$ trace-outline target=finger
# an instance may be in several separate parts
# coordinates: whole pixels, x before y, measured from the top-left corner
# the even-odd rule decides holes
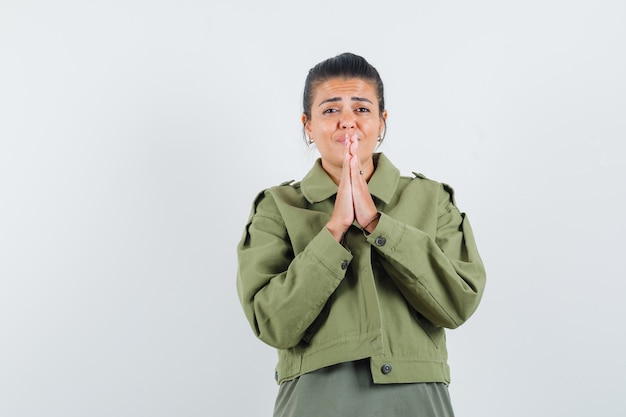
[[[351,170],[353,174],[356,181],[362,185],[365,185],[366,183],[360,159],[358,155],[359,140],[355,134],[353,137],[353,142],[351,146],[351,152],[353,157],[351,163]]]
[[[355,140],[351,146],[351,150],[354,154],[350,162],[351,166],[351,178],[352,182],[351,187],[353,201],[354,203],[355,217],[358,223],[364,227],[368,223],[370,222],[377,212],[377,209],[369,190],[366,179],[363,173],[361,162],[357,155],[359,145],[355,135]]]
[[[350,137],[350,153],[354,156],[356,157],[358,154],[358,147],[359,143],[358,136],[355,134]]]
[[[346,151],[344,155],[344,157],[342,169],[342,176],[341,180],[344,181],[344,180],[350,182],[351,164],[352,154],[351,156],[350,149],[350,142],[348,137],[346,134]]]
[[[334,206],[333,212],[327,226],[338,242],[340,238],[354,221],[354,207],[351,184],[350,171],[350,161],[351,157],[348,151],[345,153],[342,171]]]
[[[354,186],[360,183],[361,180],[362,182],[362,177],[361,173],[359,160],[357,156],[352,154],[349,162],[350,164],[350,175],[353,187]]]

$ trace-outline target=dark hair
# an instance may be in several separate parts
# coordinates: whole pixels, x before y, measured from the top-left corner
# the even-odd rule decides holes
[[[377,70],[368,62],[363,57],[350,53],[344,53],[321,62],[309,70],[305,83],[303,98],[303,113],[309,121],[311,117],[311,110],[313,98],[313,90],[320,84],[330,79],[339,77],[346,78],[358,78],[372,82],[376,88],[380,115],[385,111],[384,98],[384,86],[381,78]]]

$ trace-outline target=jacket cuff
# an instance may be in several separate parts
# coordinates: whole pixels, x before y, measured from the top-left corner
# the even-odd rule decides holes
[[[367,241],[385,255],[393,252],[399,241],[400,242],[406,230],[406,226],[390,217],[384,213],[381,213],[378,223],[374,230],[369,234],[365,234]]]
[[[345,275],[347,268],[353,257],[350,251],[334,239],[329,230],[324,226],[316,237],[312,239],[307,248],[319,262],[323,265],[334,275],[341,278]]]

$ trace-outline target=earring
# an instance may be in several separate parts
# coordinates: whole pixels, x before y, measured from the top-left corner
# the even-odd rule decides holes
[[[307,145],[310,146],[315,143],[314,139],[307,137]]]
[[[383,141],[386,135],[386,129],[387,131],[386,123],[383,119],[383,124],[382,131],[381,131],[377,140],[377,141],[380,145]]]

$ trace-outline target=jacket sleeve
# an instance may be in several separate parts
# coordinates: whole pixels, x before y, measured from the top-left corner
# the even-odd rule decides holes
[[[237,249],[238,260],[237,291],[245,314],[256,336],[267,344],[280,349],[284,349],[295,346],[302,340],[306,331],[320,313],[331,295],[344,277],[349,263],[352,259],[350,252],[337,242],[325,227],[313,238],[302,252],[294,254],[285,225],[270,192],[260,194],[255,202],[243,235]]]
[[[466,321],[475,311],[481,299],[484,290],[486,277],[485,270],[477,249],[473,233],[467,217],[457,209],[453,201],[452,190],[440,184],[439,188],[436,233],[434,237],[417,228],[394,219],[382,213],[377,227],[366,238],[380,254],[381,264],[412,307],[436,326],[456,328]]]

